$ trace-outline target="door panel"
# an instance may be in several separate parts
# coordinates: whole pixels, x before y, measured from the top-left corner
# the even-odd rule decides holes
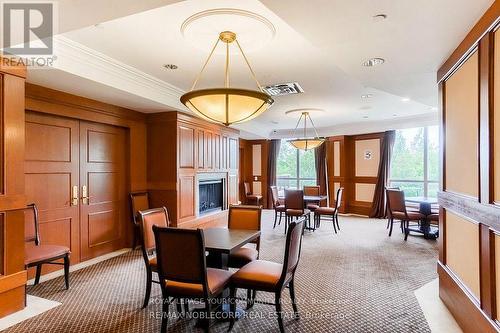
[[[26,112],[26,119],[25,182],[25,191],[28,203],[35,202],[39,209],[40,236],[42,244],[54,244],[68,246],[72,251],[71,262],[76,263],[80,261],[79,231],[79,218],[78,203],[72,203],[72,187],[79,185],[78,173],[79,157],[78,145],[79,137],[79,121],[36,113]],[[33,232],[33,217],[31,212],[26,212],[26,233]],[[52,270],[60,268],[56,266],[52,266]],[[50,266],[46,265],[48,270]]]
[[[125,226],[127,222],[125,193],[126,189],[125,151],[126,137],[124,129],[106,125],[86,122],[80,122],[80,180],[82,199],[80,203],[80,210],[81,246],[82,260],[86,260],[124,247],[126,239]],[[83,186],[87,187],[88,199],[83,197]]]

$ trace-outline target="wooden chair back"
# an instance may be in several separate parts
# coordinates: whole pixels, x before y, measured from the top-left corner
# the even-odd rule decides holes
[[[278,190],[277,186],[270,186],[271,193],[273,205],[273,208],[275,208],[280,205],[279,194],[278,195]]]
[[[406,213],[406,207],[404,191],[399,190],[395,189],[391,189],[387,188],[386,190],[387,204],[389,211],[391,215],[395,212],[402,212]]]
[[[287,209],[304,210],[304,194],[303,190],[285,190],[285,208]]]
[[[252,193],[250,186],[251,185],[247,182],[244,182],[244,192],[245,196],[247,195],[251,195]]]
[[[204,237],[201,229],[192,229],[170,228],[153,226],[153,230],[155,237],[157,256],[158,272],[161,282],[167,280],[186,283],[202,284],[204,289],[204,293],[207,293],[206,263]]]
[[[40,243],[39,222],[39,214],[38,209],[35,203],[31,203],[27,205],[29,213],[29,215],[26,219],[27,223],[25,223],[25,242],[29,243],[34,242],[37,247]]]
[[[130,195],[132,221],[137,225],[139,221],[138,220],[138,212],[147,210],[150,209],[148,192],[146,191],[139,191],[135,192],[131,192]]]
[[[141,244],[143,249],[146,253],[151,253],[155,248],[155,239],[152,227],[156,225],[160,227],[168,227],[170,222],[168,212],[165,206],[160,208],[155,208],[137,212],[139,215],[139,224],[141,240]]]
[[[228,220],[228,228],[231,229],[256,230],[261,230],[261,224],[262,208],[261,206],[239,205],[232,205],[229,207]],[[260,247],[260,236],[253,243],[257,244],[257,251]]]
[[[316,186],[317,185],[313,186],[303,186],[304,195],[307,196],[319,196],[320,194],[320,186]]]
[[[337,190],[336,196],[335,207],[336,210],[340,209],[340,208],[342,201],[342,197],[344,189],[345,188],[341,187]]]
[[[305,217],[300,220],[295,222],[291,222],[287,233],[285,249],[285,254],[283,264],[283,272],[282,270],[280,281],[284,283],[286,281],[294,274],[298,264],[300,258],[302,239],[305,222]]]

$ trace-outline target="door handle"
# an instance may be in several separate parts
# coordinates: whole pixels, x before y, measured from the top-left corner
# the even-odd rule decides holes
[[[83,185],[82,188],[82,195],[81,200],[82,198],[82,204],[87,205],[89,204],[89,199],[87,186],[85,185]]]
[[[78,185],[77,187],[76,185],[72,187],[72,196],[71,205],[73,206],[77,206],[78,204],[78,197],[79,199],[78,192]]]

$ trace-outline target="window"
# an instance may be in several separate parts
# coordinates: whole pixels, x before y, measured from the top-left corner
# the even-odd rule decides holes
[[[391,166],[391,187],[398,187],[405,191],[406,197],[415,196],[423,196],[436,197],[439,187],[439,131],[438,126],[430,126],[428,127],[405,129],[396,131],[396,135]]]
[[[293,189],[301,189],[305,185],[316,185],[316,175],[314,151],[312,150],[305,151],[296,149],[289,143],[285,140],[281,140],[281,144],[280,151],[277,162],[277,185],[279,190],[290,188]]]

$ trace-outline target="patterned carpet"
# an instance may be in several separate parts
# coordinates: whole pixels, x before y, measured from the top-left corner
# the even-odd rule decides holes
[[[341,231],[336,236],[330,223],[323,221],[322,227],[313,233],[306,231],[303,242],[302,254],[296,277],[296,289],[301,319],[297,321],[290,318],[292,311],[288,291],[284,293],[285,329],[290,332],[431,332],[414,295],[414,290],[436,278],[437,243],[418,236],[411,237],[404,243],[402,233],[396,232],[389,239],[385,226],[386,221],[340,216]],[[158,285],[153,285],[152,300],[147,310],[141,309],[145,279],[145,272],[140,251],[134,251],[81,270],[71,273],[71,290],[63,290],[63,279],[59,278],[29,288],[27,293],[63,303],[58,307],[6,330],[5,333],[66,332],[84,333],[91,332],[159,332],[160,291]],[[236,322],[233,332],[277,332],[278,328],[273,306],[257,303],[246,317]],[[272,212],[265,211],[263,221],[263,237],[261,247],[261,259],[282,261],[284,241],[283,225],[272,231]],[[188,332],[201,331],[194,326],[196,320],[170,319],[169,332]],[[212,332],[227,332],[228,323],[218,322],[212,326]],[[257,300],[273,301],[273,295],[258,293]]]

